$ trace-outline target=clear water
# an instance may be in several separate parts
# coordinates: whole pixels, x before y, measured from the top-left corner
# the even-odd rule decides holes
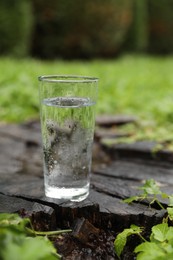
[[[44,168],[45,190],[46,196],[61,199],[68,199],[72,201],[80,201],[84,199],[88,196],[89,192],[90,175],[92,152],[92,148],[94,128],[95,119],[94,110],[94,104],[89,99],[85,98],[69,97],[71,98],[56,97],[58,98],[45,99],[42,103],[41,115],[43,147],[44,155]]]

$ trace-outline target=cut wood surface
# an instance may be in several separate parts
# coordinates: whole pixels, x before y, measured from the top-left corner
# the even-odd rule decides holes
[[[122,202],[122,200],[139,193],[138,187],[143,184],[146,179],[155,179],[160,185],[162,190],[170,194],[173,194],[173,156],[171,152],[167,151],[160,151],[157,156],[152,156],[153,143],[145,142],[134,144],[126,144],[108,147],[103,145],[96,139],[93,149],[93,165],[91,179],[91,187],[89,197],[82,202],[75,203],[45,197],[44,192],[42,161],[42,154],[40,128],[38,121],[19,125],[0,125],[0,212],[19,212],[24,211],[35,214],[41,211],[49,220],[51,227],[55,226],[54,220],[59,227],[70,227],[77,219],[82,218],[86,219],[97,228],[113,230],[118,233],[131,224],[135,224],[145,226],[148,230],[155,224],[160,222],[166,211],[148,207],[145,201],[138,203],[127,204]]]

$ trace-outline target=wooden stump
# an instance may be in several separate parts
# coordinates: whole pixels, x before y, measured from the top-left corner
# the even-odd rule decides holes
[[[37,218],[41,224],[39,228],[44,227],[44,221],[48,223],[47,228],[52,229],[56,227],[61,228],[65,228],[72,227],[77,221],[81,223],[81,219],[85,219],[94,227],[107,232],[108,237],[113,236],[110,240],[113,249],[113,238],[119,232],[133,224],[144,226],[147,233],[153,225],[160,222],[165,214],[165,210],[160,210],[156,208],[149,208],[146,202],[128,204],[122,203],[122,199],[138,194],[138,188],[147,179],[153,178],[160,183],[162,191],[173,194],[173,156],[171,152],[167,151],[160,151],[157,156],[153,157],[152,153],[153,143],[143,142],[135,144],[126,144],[109,147],[104,146],[96,139],[93,150],[93,165],[91,181],[91,188],[89,197],[82,202],[77,203],[47,198],[44,195],[44,190],[42,168],[42,151],[41,144],[40,127],[38,122],[31,122],[21,125],[1,125],[0,130],[0,147],[1,151],[0,158],[0,212],[26,212],[22,214],[29,214],[36,222]],[[112,252],[110,254],[106,252],[105,259],[116,259]],[[89,259],[84,257],[88,253],[84,252],[81,259]],[[133,255],[127,259],[133,259]],[[90,225],[86,225],[92,229]]]

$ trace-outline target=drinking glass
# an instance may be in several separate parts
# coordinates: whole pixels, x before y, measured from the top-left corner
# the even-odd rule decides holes
[[[82,201],[89,195],[90,178],[92,155],[92,148],[95,123],[95,107],[97,99],[98,85],[98,78],[82,76],[58,75],[39,76],[40,109],[43,150],[44,177],[45,195],[48,197],[68,200],[73,201]]]

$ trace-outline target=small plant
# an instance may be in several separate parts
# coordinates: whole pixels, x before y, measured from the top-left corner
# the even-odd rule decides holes
[[[147,241],[142,234],[144,228],[139,227],[135,225],[131,225],[130,228],[126,229],[118,234],[114,242],[114,246],[116,254],[120,258],[124,248],[127,242],[127,238],[132,235],[136,235],[140,237],[143,242],[136,247],[134,251],[137,255],[137,260],[144,260],[148,259],[153,260],[158,260],[173,259],[173,226],[171,226],[173,219],[173,195],[169,195],[161,191],[158,184],[152,179],[147,180],[143,186],[139,188],[142,192],[138,196],[134,196],[124,200],[124,202],[128,203],[132,203],[134,201],[148,200],[150,205],[157,203],[161,209],[165,209],[167,213],[166,217],[163,219],[161,224],[154,225],[151,230],[150,239]],[[159,200],[160,195],[164,199],[168,199],[168,206],[165,207]]]
[[[39,232],[34,230],[32,226],[31,222],[29,218],[22,218],[17,214],[0,213],[0,260],[7,260],[11,259],[16,260],[51,260],[60,259],[61,257],[56,251],[52,243],[48,238],[48,236],[54,236],[63,233],[72,231],[70,230],[64,230],[45,232]]]

